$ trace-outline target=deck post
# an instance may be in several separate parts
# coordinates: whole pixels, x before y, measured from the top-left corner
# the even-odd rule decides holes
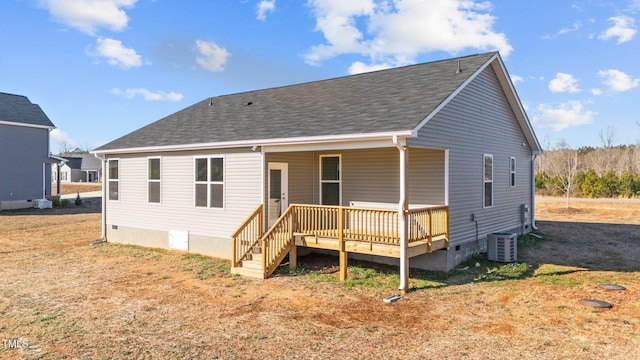
[[[340,281],[345,281],[347,278],[348,254],[345,250],[344,233],[344,210],[340,205],[338,208],[338,233],[339,251]]]
[[[289,266],[290,270],[295,270],[297,267],[297,248],[295,236],[292,239],[289,254]]]
[[[398,136],[393,136],[393,142],[399,150],[400,174],[399,190],[400,196],[398,207],[398,227],[400,242],[400,261],[399,265],[400,271],[400,279],[399,290],[403,292],[408,292],[409,274],[408,246],[407,242],[408,234],[407,224],[408,198],[408,149],[406,145],[406,141],[399,141]]]

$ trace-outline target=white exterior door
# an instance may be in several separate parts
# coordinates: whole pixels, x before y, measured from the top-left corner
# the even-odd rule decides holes
[[[268,162],[268,195],[267,212],[268,226],[271,227],[280,216],[288,207],[288,163],[282,163]]]

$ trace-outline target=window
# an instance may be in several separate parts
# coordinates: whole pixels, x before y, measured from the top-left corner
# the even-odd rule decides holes
[[[212,157],[210,158],[195,158],[195,207],[220,208],[224,207],[224,157]]]
[[[483,191],[484,205],[483,207],[487,208],[493,206],[493,156],[489,154],[485,154],[484,157],[483,171],[484,175],[483,185],[484,185]]]
[[[112,200],[115,201],[119,200],[119,159],[109,159],[108,162],[108,179],[109,177],[108,186],[108,200]]]
[[[340,161],[341,159],[339,155],[331,155],[327,156],[320,156],[320,199],[322,205],[341,205],[341,168]]]
[[[65,171],[61,171],[63,172],[60,172],[61,181],[68,181],[68,173]]]
[[[515,187],[516,185],[516,159],[515,157],[511,157],[510,160],[510,185],[511,187]]]
[[[160,203],[161,193],[160,179],[161,177],[160,158],[148,158],[148,203]]]

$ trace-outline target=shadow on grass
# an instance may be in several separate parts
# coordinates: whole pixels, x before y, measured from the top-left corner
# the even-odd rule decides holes
[[[513,263],[504,263],[488,261],[485,253],[476,255],[449,272],[431,271],[410,269],[410,291],[433,289],[456,285],[485,282],[496,282],[536,278],[538,282],[559,285],[566,288],[572,288],[583,284],[583,280],[568,275],[579,273],[599,271],[612,272],[609,276],[615,278],[615,273],[634,272],[640,271],[640,265],[637,261],[640,253],[640,227],[636,225],[548,222],[538,222],[540,238],[526,234],[518,238],[518,261]],[[397,288],[399,284],[399,267],[349,259],[348,278],[343,285],[347,287],[361,286],[377,288]],[[338,283],[339,269],[337,256],[321,254],[313,254],[298,258],[298,269],[290,271],[287,264],[280,266],[275,276],[285,276],[290,275],[305,276],[315,280]]]

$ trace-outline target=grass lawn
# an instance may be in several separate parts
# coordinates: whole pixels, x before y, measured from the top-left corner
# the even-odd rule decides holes
[[[475,258],[450,273],[412,271],[410,283],[412,290],[399,301],[388,305],[381,299],[396,293],[399,280],[396,268],[349,261],[349,281],[337,282],[338,258],[326,256],[301,257],[296,272],[282,266],[271,279],[263,281],[230,275],[228,261],[186,253],[112,244],[88,245],[100,236],[100,207],[98,202],[64,208],[0,212],[0,231],[0,359],[128,359],[133,358],[168,359],[367,359],[371,358],[442,359],[601,359],[640,359],[640,204],[592,203],[571,202],[572,209],[563,209],[564,203],[539,201],[535,209],[542,238],[520,237],[518,263],[502,264]],[[581,299],[601,299],[614,305],[608,310],[581,305]],[[628,289],[621,291],[604,290],[596,285],[604,283],[621,284]]]

